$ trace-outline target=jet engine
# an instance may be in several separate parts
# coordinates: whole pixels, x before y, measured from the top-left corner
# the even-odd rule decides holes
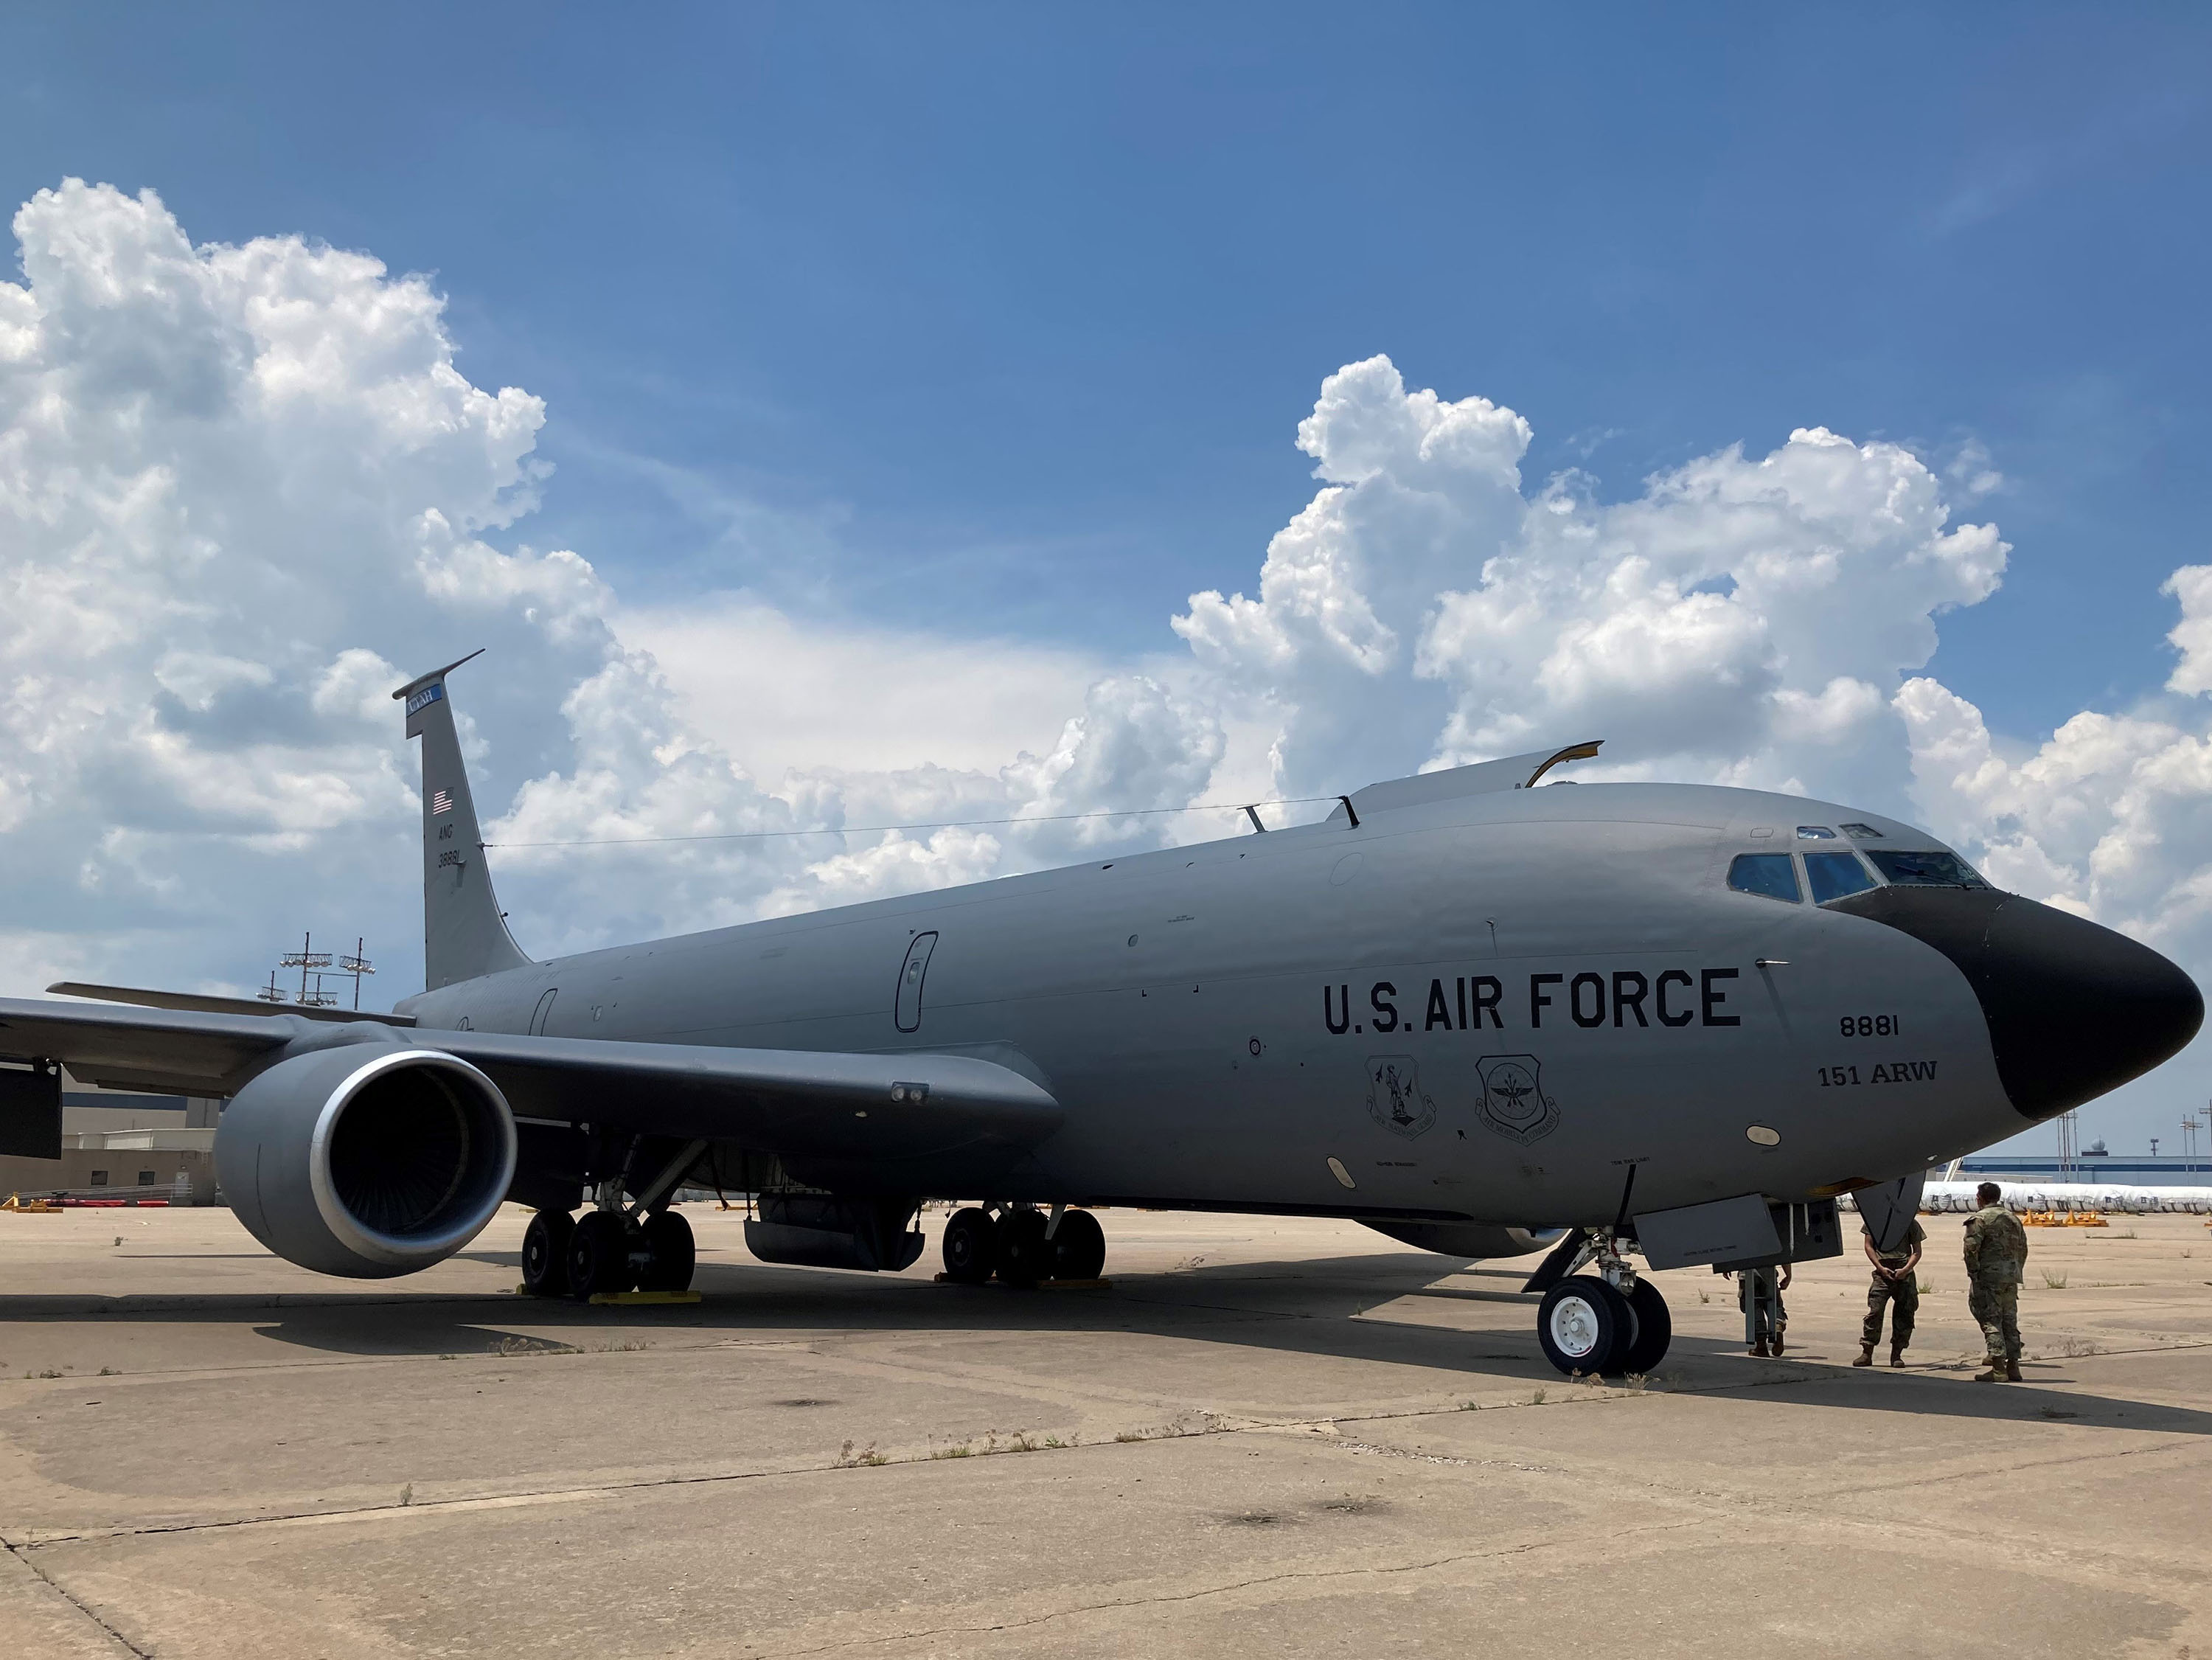
[[[1533,1229],[1487,1224],[1360,1219],[1364,1225],[1410,1245],[1445,1255],[1476,1258],[1491,1258],[1522,1256],[1551,1248],[1564,1236],[1565,1229]]]
[[[390,1277],[424,1268],[459,1251],[489,1220],[507,1193],[517,1162],[517,1131],[507,1100],[489,1078],[464,1060],[438,1051],[352,1043],[279,1061],[243,1087],[222,1113],[214,1145],[218,1180],[236,1216],[260,1243],[296,1265],[356,1279]]]

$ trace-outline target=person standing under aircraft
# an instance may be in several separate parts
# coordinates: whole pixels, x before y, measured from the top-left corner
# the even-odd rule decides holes
[[[1981,1207],[1966,1224],[1963,1248],[1965,1266],[1969,1278],[1969,1309],[1984,1333],[1988,1369],[1976,1375],[1976,1382],[2023,1381],[2018,1362],[2023,1348],[2017,1318],[2019,1291],[2028,1250],[2023,1225],[2002,1203],[2002,1189],[1996,1183],[1985,1182],[1978,1186],[1976,1197]]]
[[[1915,1326],[1918,1298],[1917,1272],[1927,1235],[1915,1215],[1893,1250],[1879,1250],[1870,1225],[1863,1226],[1863,1246],[1873,1269],[1868,1297],[1868,1310],[1863,1328],[1862,1354],[1851,1364],[1857,1367],[1872,1366],[1875,1348],[1881,1336],[1885,1307],[1891,1310],[1891,1367],[1900,1368]]]

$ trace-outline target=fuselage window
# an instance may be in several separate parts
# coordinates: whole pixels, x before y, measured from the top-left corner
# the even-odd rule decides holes
[[[1800,840],[1835,840],[1835,830],[1824,826],[1799,825],[1796,829],[1796,837]]]
[[[1858,840],[1881,839],[1882,832],[1863,823],[1852,822],[1841,824],[1840,829],[1849,836]]]
[[[1892,885],[1929,885],[1985,890],[1990,885],[1966,862],[1948,852],[1869,850],[1867,855]]]
[[[1848,852],[1820,852],[1804,854],[1806,873],[1814,903],[1822,903],[1871,888],[1875,884],[1855,855]]]
[[[1792,858],[1787,854],[1747,854],[1736,855],[1729,868],[1728,885],[1731,890],[1794,903],[1801,902],[1802,897]]]

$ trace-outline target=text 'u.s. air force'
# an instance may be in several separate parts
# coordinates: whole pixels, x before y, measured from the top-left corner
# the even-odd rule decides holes
[[[1571,1023],[1577,1027],[1736,1027],[1741,1017],[1729,1011],[1729,982],[1740,978],[1738,969],[1668,969],[1652,976],[1638,971],[1529,974],[1524,999],[1508,996],[1505,981],[1492,975],[1431,978],[1424,1000],[1415,981],[1403,994],[1393,981],[1376,981],[1370,988],[1364,1011],[1354,1011],[1349,983],[1323,986],[1324,1025],[1331,1034],[1504,1029],[1516,1025],[1535,1030]]]

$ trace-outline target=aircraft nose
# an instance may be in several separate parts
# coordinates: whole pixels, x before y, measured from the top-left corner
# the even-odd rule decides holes
[[[2162,955],[2117,932],[2021,897],[1984,890],[1892,886],[1871,891],[1832,905],[1905,931],[1942,952],[1962,970],[1983,1006],[2002,1083],[2016,1110],[2030,1119],[2043,1120],[2083,1103],[2157,1066],[2190,1042],[2203,1022],[2203,999],[2190,976]]]

